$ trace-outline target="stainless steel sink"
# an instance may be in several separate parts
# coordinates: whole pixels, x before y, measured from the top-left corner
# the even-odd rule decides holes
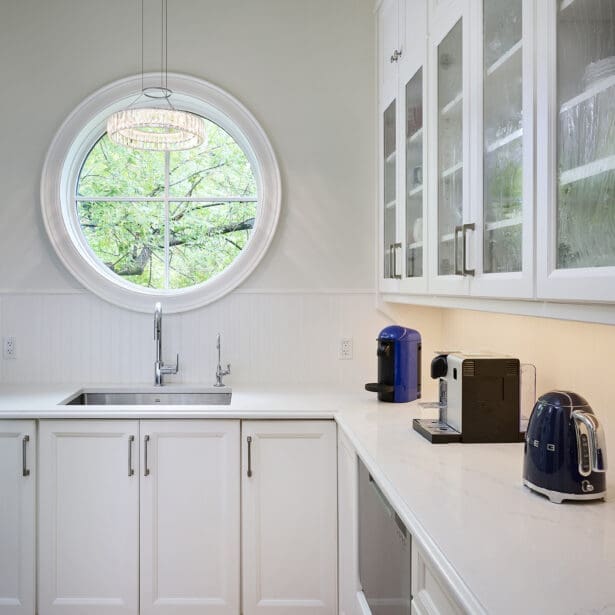
[[[80,393],[64,402],[65,405],[230,405],[232,393],[230,390],[220,391],[179,392],[175,391],[137,392],[133,391],[103,392],[96,391],[92,392],[86,391]]]

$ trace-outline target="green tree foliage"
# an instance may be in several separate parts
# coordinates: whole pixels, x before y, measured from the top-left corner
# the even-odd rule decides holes
[[[257,198],[255,177],[246,155],[230,135],[214,123],[207,121],[208,139],[206,145],[190,150],[166,153],[128,149],[113,143],[105,134],[94,146],[84,161],[77,188],[77,211],[84,235],[94,254],[116,274],[138,285],[161,289],[186,287],[204,282],[227,268],[249,240],[257,210],[257,202],[236,200],[240,198]],[[168,280],[165,273],[168,247]],[[156,200],[134,201],[144,197]]]

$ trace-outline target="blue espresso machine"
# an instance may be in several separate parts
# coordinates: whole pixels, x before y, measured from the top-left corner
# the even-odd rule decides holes
[[[365,384],[366,390],[378,393],[378,399],[382,401],[399,403],[412,401],[421,397],[421,337],[418,331],[400,326],[395,325],[384,328],[377,338],[378,344],[377,350],[378,362],[378,382]]]

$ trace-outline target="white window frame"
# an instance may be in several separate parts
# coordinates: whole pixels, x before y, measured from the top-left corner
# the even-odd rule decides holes
[[[92,251],[82,231],[76,208],[76,189],[82,164],[93,146],[106,131],[106,120],[110,114],[131,104],[141,88],[141,74],[113,82],[90,95],[69,115],[56,134],[47,153],[41,179],[41,204],[44,223],[53,247],[63,263],[81,284],[102,298],[118,306],[142,312],[151,312],[156,301],[161,301],[166,312],[182,312],[206,305],[223,297],[242,283],[255,269],[270,245],[279,219],[281,204],[281,183],[279,167],[271,143],[255,118],[237,99],[213,84],[191,76],[169,73],[169,86],[174,92],[172,102],[178,108],[196,113],[219,125],[240,145],[251,163],[257,184],[258,210],[251,236],[245,247],[226,269],[203,283],[183,289],[156,289],[139,286],[119,276],[106,267]],[[144,76],[145,86],[159,84],[159,74],[151,73]]]

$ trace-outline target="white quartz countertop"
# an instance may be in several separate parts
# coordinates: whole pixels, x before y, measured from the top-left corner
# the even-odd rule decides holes
[[[523,444],[460,444],[432,445],[412,429],[412,419],[426,414],[415,404],[379,404],[374,395],[360,390],[345,392],[328,387],[234,388],[231,406],[85,406],[59,406],[82,389],[105,391],[110,387],[74,385],[51,386],[1,385],[0,390],[0,418],[272,418],[334,418],[410,530],[415,542],[426,550],[432,563],[447,580],[456,596],[469,613],[564,615],[615,614],[615,470],[607,473],[608,493],[607,502],[553,504],[522,486]],[[164,387],[165,391],[194,391],[200,388],[183,385]]]

